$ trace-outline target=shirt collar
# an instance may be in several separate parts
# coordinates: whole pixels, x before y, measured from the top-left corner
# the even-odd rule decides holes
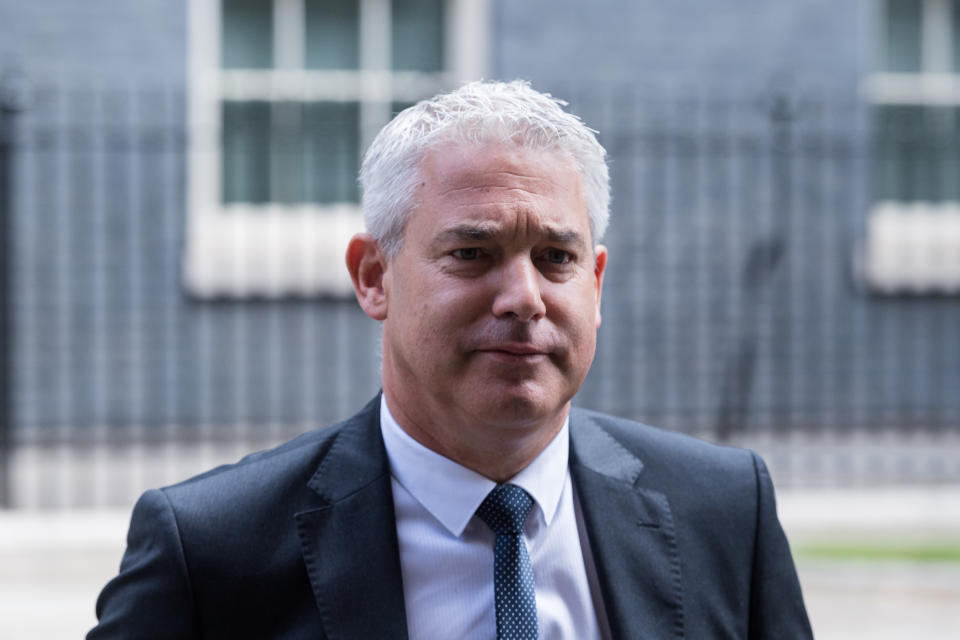
[[[385,397],[381,395],[381,431],[390,464],[392,476],[453,535],[459,537],[486,496],[497,485],[493,481],[427,448],[415,440],[400,427],[390,412]],[[550,524],[557,510],[566,478],[569,453],[569,418],[566,418],[561,429],[539,455],[510,481],[528,492],[542,512],[546,525]],[[444,482],[437,482],[437,477],[442,477]]]

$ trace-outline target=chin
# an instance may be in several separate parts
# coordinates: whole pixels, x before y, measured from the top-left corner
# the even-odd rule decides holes
[[[480,393],[475,396],[477,412],[483,422],[497,426],[521,428],[531,426],[538,426],[541,422],[550,418],[563,408],[566,403],[548,399],[542,392],[535,393],[528,389],[517,389],[512,391],[506,390],[500,392]]]

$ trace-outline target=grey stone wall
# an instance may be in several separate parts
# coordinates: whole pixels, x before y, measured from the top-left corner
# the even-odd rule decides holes
[[[614,192],[613,220],[607,242],[611,250],[598,359],[578,402],[671,427],[726,436],[745,429],[957,427],[960,383],[960,310],[956,299],[877,299],[855,288],[851,275],[852,254],[868,208],[869,126],[856,88],[869,62],[869,3],[815,0],[781,3],[741,0],[654,2],[499,0],[492,2],[492,77],[522,77],[569,100],[610,150]],[[194,438],[198,427],[298,430],[344,418],[377,390],[377,327],[351,301],[219,302],[191,300],[182,291],[179,272],[185,217],[185,3],[164,1],[27,2],[0,0],[0,68],[16,69],[37,86],[19,120],[14,199],[14,396],[18,439],[69,438],[89,432],[93,438]]]
[[[97,0],[86,2],[67,0],[44,0],[40,2],[23,2],[4,0],[0,5],[0,65],[18,68],[30,78],[58,79],[76,83],[91,81],[127,81],[138,78],[175,85],[183,83],[186,73],[186,47],[187,33],[185,0]]]
[[[843,88],[853,96],[871,51],[869,28],[874,3],[801,0],[786,3],[757,0],[634,0],[598,0],[592,3],[573,0],[494,1],[493,64],[498,77],[532,79],[549,88],[573,86],[620,87],[655,82],[680,90],[745,88],[753,90],[768,86],[786,86]]]
[[[656,2],[503,1],[495,2],[493,61],[497,78],[523,78],[572,102],[572,108],[596,129],[610,152],[614,197],[608,244],[611,251],[598,359],[579,399],[580,403],[681,429],[725,436],[744,430],[956,429],[960,422],[960,340],[951,329],[960,318],[958,298],[874,298],[855,284],[852,265],[869,209],[870,111],[858,92],[876,46],[873,28],[879,3],[812,0],[784,3],[741,0]]]
[[[181,286],[180,263],[185,237],[187,16],[184,1],[21,2],[6,0],[0,3],[0,66],[25,89],[17,125],[13,203],[13,396],[15,437],[18,441],[183,439],[246,436],[255,439],[283,436],[347,417],[378,390],[377,328],[354,303],[337,301],[226,302],[189,299]]]

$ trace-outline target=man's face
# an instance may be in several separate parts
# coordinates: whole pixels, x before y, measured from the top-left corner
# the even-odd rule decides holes
[[[418,204],[407,224],[401,250],[388,261],[384,276],[384,388],[406,419],[424,424],[442,418],[441,430],[466,423],[477,429],[521,429],[562,422],[569,401],[582,384],[594,356],[603,271],[606,259],[605,248],[593,248],[580,176],[572,160],[552,152],[527,150],[503,143],[474,147],[446,145],[428,152],[422,164],[422,180],[415,197]]]

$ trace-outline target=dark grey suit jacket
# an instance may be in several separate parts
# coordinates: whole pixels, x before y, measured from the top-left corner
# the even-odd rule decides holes
[[[351,419],[170,487],[145,493],[134,509],[119,575],[106,585],[97,603],[98,624],[87,638],[235,638],[385,639],[406,638],[406,623],[388,462],[379,430],[378,397]],[[772,485],[762,461],[752,452],[717,446],[598,413],[575,409],[571,415],[571,472],[580,500],[610,627],[615,638],[770,639],[812,638],[790,552],[776,515]]]

